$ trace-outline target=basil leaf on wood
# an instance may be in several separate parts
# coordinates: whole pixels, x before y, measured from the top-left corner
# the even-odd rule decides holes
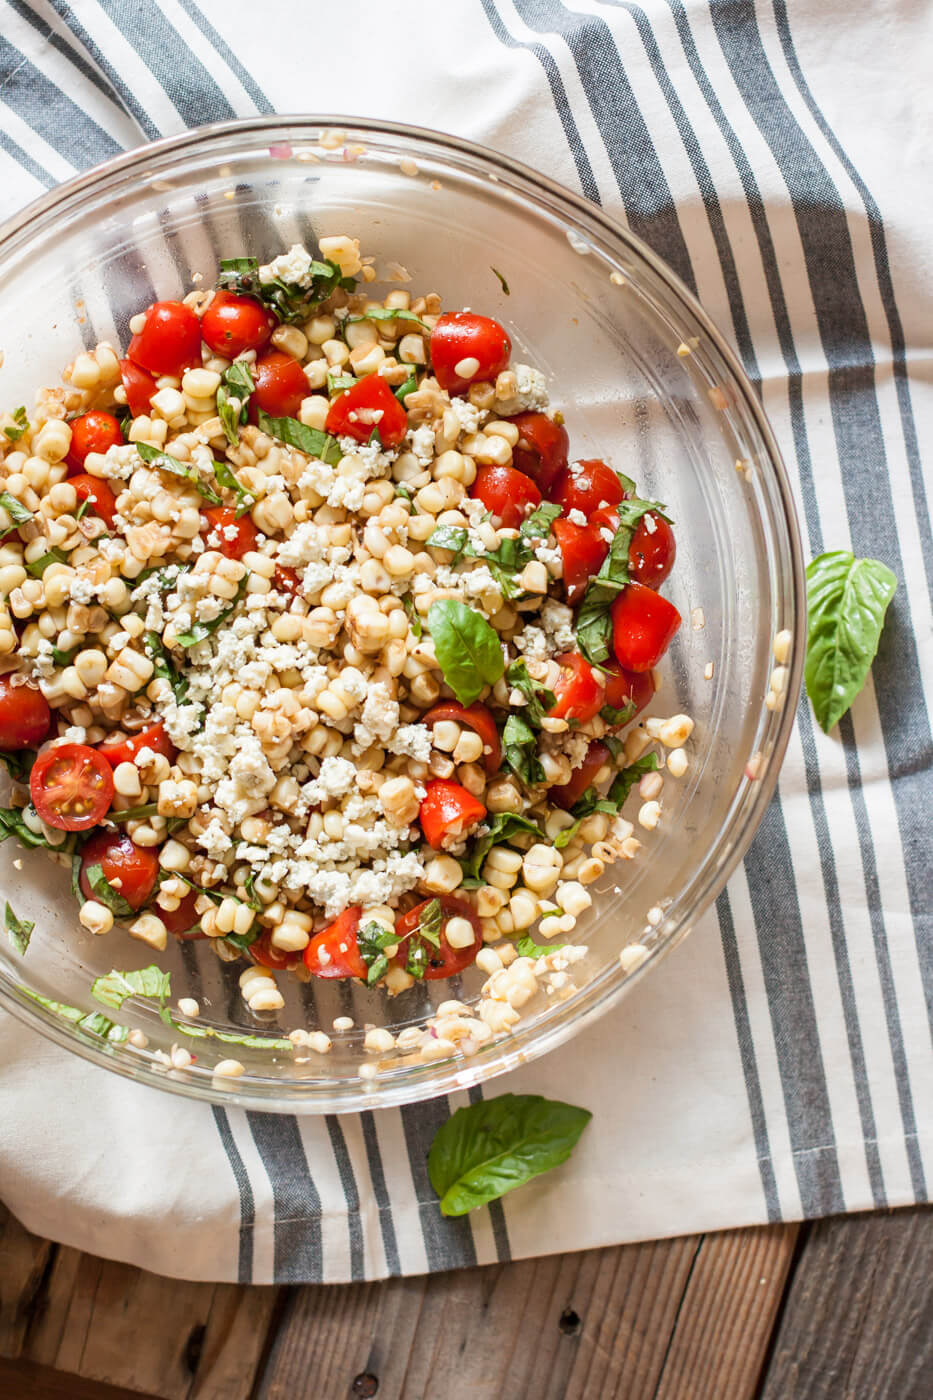
[[[875,559],[856,559],[851,552],[839,550],[821,554],[806,567],[808,632],[805,666],[806,690],[821,728],[828,734],[850,707],[865,684],[879,644],[887,609],[897,589],[897,578],[887,566]]]
[[[225,609],[215,618],[208,621],[195,621],[190,630],[177,636],[177,644],[185,648],[193,646],[204,640],[220,627],[223,623],[235,610],[245,595],[249,577],[248,573],[243,576],[239,583],[236,596],[229,606]]]
[[[503,675],[504,663],[501,644],[497,633],[484,617],[456,599],[441,599],[432,604],[427,617],[427,625],[433,641],[436,655],[446,681],[461,704],[468,705],[477,699],[486,685],[492,685]]]
[[[459,1109],[437,1130],[428,1155],[428,1173],[444,1216],[459,1216],[503,1195],[567,1160],[592,1115],[587,1110],[539,1096],[506,1094]]]
[[[9,902],[5,903],[5,924],[10,942],[15,951],[22,957],[26,954],[35,925],[34,921],[19,918],[13,910]]]
[[[94,998],[103,1004],[119,1010],[129,996],[157,998],[162,1004],[171,993],[171,980],[169,972],[164,972],[153,964],[143,969],[127,972],[113,970],[105,976],[96,979],[92,985],[91,991]]]
[[[338,464],[343,454],[336,439],[320,430],[308,427],[296,419],[285,417],[274,418],[260,411],[258,425],[262,431],[311,457],[316,458],[334,466]]]
[[[202,481],[197,467],[192,463],[185,463],[146,443],[137,443],[135,446],[140,457],[146,464],[183,479],[193,485],[200,495],[212,505],[222,505],[222,499],[208,486]]]
[[[32,520],[34,514],[9,492],[5,490],[0,493],[0,505],[10,517],[14,525],[20,525]]]

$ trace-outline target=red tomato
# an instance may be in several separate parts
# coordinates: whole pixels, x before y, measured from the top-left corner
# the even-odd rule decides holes
[[[588,520],[594,510],[618,504],[625,496],[624,488],[616,473],[600,459],[587,459],[574,464],[562,472],[555,482],[549,497],[561,506],[565,514],[573,510],[581,511]]]
[[[578,652],[570,652],[556,658],[562,672],[554,686],[556,703],[549,713],[552,718],[574,719],[583,724],[595,716],[605,702],[605,688],[601,674]]]
[[[173,762],[177,755],[177,751],[168,736],[162,723],[158,723],[128,738],[100,745],[98,751],[113,768],[124,762],[133,762],[143,748],[150,748],[154,753],[161,754]]]
[[[393,448],[401,443],[408,429],[408,418],[405,409],[395,396],[384,378],[376,372],[364,377],[336,397],[331,403],[325,423],[326,432],[337,436],[348,436],[362,443],[368,443],[375,429],[383,446]]]
[[[559,517],[550,525],[561,552],[564,587],[568,603],[573,606],[580,601],[591,577],[597,573],[609,550],[609,543],[602,538],[599,528],[591,524],[584,527]]]
[[[107,482],[88,474],[80,473],[69,479],[76,492],[79,502],[87,500],[93,513],[99,516],[109,527],[113,527],[116,508],[116,498],[113,491]]]
[[[158,905],[152,906],[153,911],[164,923],[168,932],[188,941],[207,938],[200,926],[200,917],[195,909],[198,893],[192,890],[184,896],[175,910],[169,911]]]
[[[668,577],[675,561],[676,545],[673,531],[669,523],[661,517],[649,512],[638,524],[629,547],[629,567],[631,579],[653,589],[657,589]],[[654,528],[650,530],[646,522],[650,519]]]
[[[298,597],[301,593],[301,585],[299,577],[296,571],[290,567],[277,565],[273,577],[273,590],[286,594],[292,597]]]
[[[493,319],[465,311],[441,314],[433,329],[430,341],[430,355],[434,375],[442,389],[453,395],[464,395],[472,382],[494,380],[508,365],[511,352],[510,338],[502,326]]]
[[[458,783],[446,780],[430,780],[426,786],[426,794],[420,805],[419,819],[425,838],[434,849],[442,849],[445,841],[456,839],[486,815],[486,807],[471,793]]]
[[[132,361],[156,376],[167,375],[180,377],[187,368],[201,365],[201,329],[199,319],[190,306],[178,301],[155,302],[148,308],[143,329],[133,337],[129,352]]]
[[[471,729],[482,739],[484,747],[483,762],[488,776],[500,771],[502,754],[501,744],[495,721],[490,710],[478,701],[467,708],[455,701],[443,701],[430,709],[422,718],[422,723],[430,727],[439,721],[452,721]]]
[[[10,752],[36,747],[47,737],[51,721],[51,710],[42,693],[34,686],[26,683],[14,684],[12,676],[0,676],[0,750]]]
[[[614,658],[603,663],[605,686],[606,684],[605,704],[622,711],[632,702],[635,707],[626,723],[633,719],[648,705],[655,692],[654,682],[650,671],[639,673],[626,671]]]
[[[457,975],[474,962],[483,941],[479,920],[471,907],[463,901],[453,897],[441,895],[439,899],[442,912],[442,923],[439,948],[427,944],[427,965],[424,975],[425,980],[436,980]],[[401,950],[394,962],[404,968],[407,956],[404,940],[417,929],[425,910],[433,901],[429,899],[421,902],[398,919],[395,926]],[[456,917],[467,919],[474,931],[474,942],[463,948],[452,948],[446,939],[446,925],[449,920]]]
[[[681,623],[680,613],[666,598],[640,583],[632,583],[623,589],[612,604],[613,648],[621,665],[632,672],[644,672],[654,667],[663,655]]]
[[[37,758],[31,771],[29,785],[33,803],[39,816],[48,826],[63,830],[85,830],[98,824],[109,809],[114,793],[113,773],[111,767],[98,751],[86,745],[70,743],[47,748]]]
[[[249,400],[249,415],[251,423],[257,423],[259,409],[273,417],[297,417],[301,403],[311,392],[307,378],[298,360],[280,351],[272,350],[263,355],[252,367],[252,377],[256,387]]]
[[[568,811],[572,809],[575,804],[592,785],[600,769],[606,764],[611,762],[611,752],[605,744],[597,740],[592,740],[580,766],[573,770],[570,780],[565,784],[550,788],[548,792],[548,801]]]
[[[324,978],[345,978],[356,977],[365,980],[369,971],[359,951],[357,936],[362,910],[360,906],[353,906],[342,913],[329,925],[313,937],[304,951],[304,962],[312,974]]]
[[[80,888],[86,899],[96,898],[87,873],[91,866],[100,865],[104,876],[134,911],[140,909],[150,898],[159,874],[159,860],[153,849],[138,847],[125,832],[102,832],[90,837],[82,849],[79,879]]]
[[[513,466],[534,480],[542,492],[546,495],[561,471],[567,467],[569,451],[569,438],[565,428],[539,412],[524,412],[510,419],[519,428],[519,441],[513,452]]]
[[[225,291],[217,291],[201,319],[201,336],[215,354],[231,359],[251,350],[258,351],[266,345],[276,325],[276,318],[260,303],[252,298]]]
[[[510,466],[487,465],[479,467],[470,493],[471,497],[479,499],[492,515],[498,517],[506,528],[518,529],[526,517],[541,502],[541,493],[533,480]]]
[[[273,970],[293,970],[301,961],[301,952],[286,952],[275,947],[271,942],[271,930],[267,929],[249,947],[248,952],[254,961]]]
[[[134,418],[148,413],[152,397],[157,391],[154,377],[128,358],[120,361],[121,376],[131,414]]]
[[[71,421],[72,440],[66,461],[69,468],[81,471],[88,453],[105,453],[112,446],[123,444],[123,439],[119,420],[110,413],[95,409]]]
[[[208,522],[206,541],[208,548],[218,550],[228,558],[239,560],[256,546],[258,531],[249,516],[237,517],[234,508],[221,506],[205,509],[202,514]]]

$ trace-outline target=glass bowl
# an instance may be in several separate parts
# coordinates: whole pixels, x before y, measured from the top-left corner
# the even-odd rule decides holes
[[[651,712],[694,717],[688,773],[664,786],[662,820],[635,858],[609,868],[573,937],[590,950],[573,971],[578,988],[563,1000],[538,995],[513,1031],[474,1053],[426,1063],[364,1052],[364,1026],[420,1026],[440,1000],[475,1000],[484,977],[473,968],[457,984],[422,983],[393,1000],[356,984],[302,983],[281,977],[287,1005],[274,1025],[251,1016],[236,982],[244,964],[220,962],[209,943],[176,943],[160,957],[118,928],[96,938],[79,926],[66,870],[10,839],[0,847],[0,889],[36,927],[25,958],[0,941],[0,1005],[93,1064],[182,1095],[270,1110],[322,1113],[395,1105],[466,1087],[552,1050],[609,1009],[667,956],[689,931],[746,850],[774,789],[800,689],[805,625],[801,553],[791,493],[770,428],[737,358],[687,290],[646,245],[595,207],[513,160],[451,137],[387,123],[303,116],[247,119],[203,128],[120,157],[54,190],[0,227],[0,302],[4,310],[2,404],[32,403],[38,385],[53,384],[77,350],[102,338],[126,346],[129,317],[153,300],[186,293],[195,273],[210,287],[221,256],[257,255],[263,261],[293,243],[346,231],[375,259],[380,279],[411,276],[413,288],[439,291],[446,307],[480,309],[506,324],[518,358],[547,373],[554,405],[566,414],[574,457],[604,456],[637,480],[642,494],[665,502],[677,526],[678,558],[666,590],[685,621],[662,667],[663,683]],[[231,1044],[214,1036],[194,1040],[159,1018],[157,1004],[134,999],[108,1015],[122,1027],[143,1032],[147,1045],[102,1036],[90,982],[111,970],[141,968],[156,959],[172,974],[172,1000],[193,995],[203,1008],[195,1029],[256,1038],[255,1045]],[[774,637],[787,630],[793,638],[782,705],[768,701]],[[324,1055],[285,1049],[281,1037],[295,1026],[328,1031],[334,1048]],[[233,1054],[246,1068],[239,1080],[215,1078],[212,1066]],[[197,1054],[185,1070],[165,1064],[174,1043]],[[353,1030],[334,1032],[337,1016],[351,1017]]]

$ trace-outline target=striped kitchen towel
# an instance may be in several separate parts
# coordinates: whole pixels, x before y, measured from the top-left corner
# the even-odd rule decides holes
[[[274,1117],[189,1103],[103,1075],[4,1018],[0,1022],[0,1195],[31,1229],[89,1250],[183,1277],[264,1282],[374,1278],[656,1236],[925,1201],[933,1175],[933,974],[930,684],[933,541],[922,457],[933,450],[927,190],[933,146],[928,92],[929,6],[922,0],[891,0],[857,8],[828,0],[430,0],[344,4],[324,26],[315,7],[289,0],[258,10],[243,0],[0,0],[0,196],[5,214],[81,169],[145,140],[203,122],[306,105],[439,127],[511,153],[623,217],[691,287],[734,344],[768,411],[790,468],[809,554],[834,546],[885,559],[900,580],[872,681],[830,739],[802,703],[775,801],[742,868],[684,947],[607,1018],[560,1051],[489,1088],[541,1092],[586,1104],[596,1115],[571,1164],[469,1220],[442,1221],[425,1174],[425,1149],[456,1099],[340,1119]]]

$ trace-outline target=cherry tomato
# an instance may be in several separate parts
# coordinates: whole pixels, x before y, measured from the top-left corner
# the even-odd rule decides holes
[[[199,319],[190,306],[178,301],[166,301],[153,303],[146,311],[144,328],[134,336],[129,351],[130,359],[155,376],[168,375],[180,377],[187,368],[201,365],[201,328]]]
[[[125,832],[102,832],[90,837],[82,849],[79,879],[80,888],[86,899],[96,898],[88,876],[89,867],[99,864],[106,879],[134,911],[140,909],[150,898],[159,874],[159,860],[153,849],[137,846]]]
[[[506,528],[518,529],[526,517],[541,502],[541,493],[533,480],[510,466],[486,465],[478,468],[474,483],[470,491],[471,497],[479,499],[492,515],[498,517]]]
[[[124,443],[119,421],[114,415],[101,410],[94,410],[82,415],[70,423],[72,434],[70,449],[65,460],[69,468],[80,472],[89,453],[106,453],[109,448]]]
[[[313,937],[304,951],[304,963],[313,975],[325,978],[345,978],[356,977],[365,980],[369,971],[359,951],[357,936],[362,910],[360,906],[353,906],[343,912],[329,925]]]
[[[673,531],[669,523],[661,517],[649,512],[640,521],[632,539],[629,550],[629,564],[630,576],[637,582],[656,590],[668,577],[675,561],[676,545]],[[653,529],[646,524],[650,519]]]
[[[632,583],[623,589],[612,604],[613,649],[620,664],[628,670],[640,673],[652,669],[663,655],[681,623],[680,612],[665,598],[641,583]]]
[[[502,755],[501,743],[495,721],[490,710],[478,701],[467,708],[455,701],[442,701],[431,708],[423,717],[421,722],[430,728],[439,721],[451,721],[473,730],[482,739],[484,747],[483,761],[487,775],[492,775],[500,770]]]
[[[556,658],[561,669],[560,675],[554,686],[556,703],[549,713],[551,717],[577,721],[582,724],[593,718],[605,702],[605,688],[601,674],[578,652],[570,652]]]
[[[86,745],[70,743],[46,748],[37,758],[31,771],[29,784],[33,803],[39,816],[48,826],[62,830],[85,830],[98,824],[109,809],[114,793],[113,773],[109,764],[98,751]]]
[[[429,781],[426,786],[426,794],[420,805],[419,819],[426,841],[436,849],[442,849],[445,842],[456,839],[486,815],[486,807],[463,786],[455,782],[440,779]]]
[[[170,740],[162,723],[158,723],[125,739],[101,744],[97,750],[113,768],[124,762],[133,762],[142,749],[148,748],[173,762],[177,756],[177,750]]]
[[[615,505],[624,499],[625,494],[623,486],[616,473],[600,459],[587,459],[573,464],[562,472],[555,482],[550,492],[550,499],[560,504],[565,514],[577,509],[589,520],[593,511],[602,507]]]
[[[200,918],[195,907],[198,896],[196,891],[192,890],[183,897],[175,910],[166,910],[157,905],[153,907],[153,911],[161,920],[168,931],[181,939],[191,941],[208,937],[200,927]]]
[[[568,604],[573,606],[581,600],[589,581],[598,571],[609,550],[609,543],[603,539],[598,527],[592,524],[581,526],[563,518],[557,518],[551,526],[561,552],[564,587]]]
[[[570,780],[565,784],[550,788],[548,792],[548,800],[555,805],[569,811],[592,785],[600,769],[606,764],[611,762],[611,754],[609,748],[603,743],[594,739],[590,744],[581,764],[572,773]]]
[[[252,377],[256,387],[249,400],[249,415],[251,423],[257,423],[259,409],[271,416],[296,417],[301,403],[311,392],[307,378],[298,360],[280,351],[272,350],[263,355],[252,367]]]
[[[627,671],[614,658],[603,663],[605,687],[606,685],[605,704],[617,710],[624,710],[631,702],[635,707],[628,719],[622,723],[628,723],[638,715],[649,703],[655,692],[654,682],[650,671],[639,673]]]
[[[232,359],[249,350],[258,351],[267,344],[276,325],[276,318],[260,303],[252,298],[221,290],[217,291],[201,319],[201,336],[215,354]]]
[[[206,542],[208,547],[219,551],[227,557],[236,560],[242,559],[243,555],[255,548],[258,532],[251,519],[245,515],[237,518],[234,508],[221,506],[205,509],[202,513],[208,523]]]
[[[158,391],[154,377],[127,357],[120,361],[121,376],[131,414],[134,418],[148,413],[153,395]]]
[[[45,698],[37,688],[27,683],[14,684],[10,675],[0,677],[0,751],[17,751],[36,747],[47,737],[51,721],[51,710]]]
[[[425,980],[437,980],[457,975],[474,962],[483,942],[480,923],[475,913],[467,903],[454,897],[441,895],[439,899],[442,913],[442,923],[439,948],[427,944],[427,965],[424,975]],[[425,910],[433,901],[429,899],[423,901],[400,917],[395,924],[400,946],[400,952],[393,961],[404,968],[408,953],[404,941],[417,929]],[[446,936],[446,924],[453,918],[467,919],[474,931],[474,941],[463,948],[453,948],[448,942]]]
[[[301,582],[296,571],[288,566],[276,565],[273,579],[273,590],[294,597],[301,596]]]
[[[274,970],[292,970],[300,964],[302,955],[298,952],[286,952],[275,947],[271,942],[271,930],[266,929],[250,946],[248,951],[253,960],[261,965]]]
[[[337,436],[348,436],[361,443],[368,443],[375,429],[383,446],[390,448],[398,447],[408,430],[408,417],[404,407],[395,396],[385,379],[376,372],[364,377],[340,394],[331,402],[325,423],[326,432]]]
[[[511,352],[511,341],[503,327],[494,319],[464,311],[442,314],[433,328],[430,341],[430,355],[434,375],[442,389],[453,395],[464,395],[472,382],[494,380],[508,365]]]
[[[91,511],[102,519],[109,528],[113,526],[116,509],[116,498],[112,489],[106,481],[83,473],[70,477],[69,484],[74,487],[79,502],[87,500]]]
[[[567,467],[569,452],[569,438],[565,428],[539,412],[524,412],[510,419],[519,430],[519,441],[513,452],[513,467],[533,479],[543,493],[547,494],[558,475]]]

